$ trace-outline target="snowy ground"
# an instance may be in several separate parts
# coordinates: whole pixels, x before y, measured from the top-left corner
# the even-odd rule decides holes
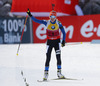
[[[63,48],[62,49],[62,72],[66,77],[73,78],[81,79],[83,78],[85,80],[74,81],[76,80],[68,80],[52,81],[40,83],[36,81],[39,80],[41,80],[43,78],[44,70],[45,59],[46,45],[44,44],[21,44],[21,45],[18,57],[16,54],[18,46],[18,44],[12,45],[0,45],[0,86],[25,86],[25,81],[24,83],[23,77],[27,79],[27,84],[28,82],[29,86],[67,86],[100,86],[100,44],[96,44],[84,43],[83,44],[71,45],[67,45]],[[50,79],[56,78],[57,77],[56,70],[57,72],[56,65],[56,59],[55,54],[56,53],[52,52],[52,57],[50,65],[49,78]],[[24,74],[22,78],[21,72],[22,70]]]

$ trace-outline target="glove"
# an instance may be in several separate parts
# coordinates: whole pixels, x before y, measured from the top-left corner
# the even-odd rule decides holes
[[[32,17],[32,15],[29,9],[28,8],[27,14],[31,17]]]
[[[65,40],[63,40],[61,44],[63,48],[65,45]]]

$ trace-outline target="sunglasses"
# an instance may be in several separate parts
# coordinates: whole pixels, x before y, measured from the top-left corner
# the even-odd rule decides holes
[[[56,16],[50,16],[50,18],[56,18]]]

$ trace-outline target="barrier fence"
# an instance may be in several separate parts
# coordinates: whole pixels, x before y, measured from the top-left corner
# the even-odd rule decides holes
[[[66,42],[91,42],[93,40],[100,40],[100,14],[96,15],[92,15],[78,16],[69,16],[57,17],[64,27],[66,34]],[[20,39],[22,32],[24,26],[25,18],[0,18],[0,44],[15,44],[20,42]],[[29,17],[26,24],[26,27],[24,31],[24,34],[22,39],[22,43],[45,43],[46,41],[46,27],[42,24],[40,24],[33,22],[32,21]],[[48,19],[50,18],[48,17],[37,17],[37,19],[49,20]],[[62,34],[61,37],[62,39]]]

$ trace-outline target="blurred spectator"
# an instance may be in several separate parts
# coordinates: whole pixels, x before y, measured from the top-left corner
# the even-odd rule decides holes
[[[82,8],[84,15],[95,14],[100,14],[100,0],[79,0],[79,6]]]
[[[0,16],[3,17],[9,17],[7,16],[13,17],[13,16],[10,11],[11,10],[12,0],[0,0]]]
[[[12,0],[8,0],[9,3],[12,4]]]
[[[79,6],[83,9],[86,3],[87,3],[91,0],[79,0]]]
[[[3,5],[3,2],[1,0],[0,3],[0,9]]]

